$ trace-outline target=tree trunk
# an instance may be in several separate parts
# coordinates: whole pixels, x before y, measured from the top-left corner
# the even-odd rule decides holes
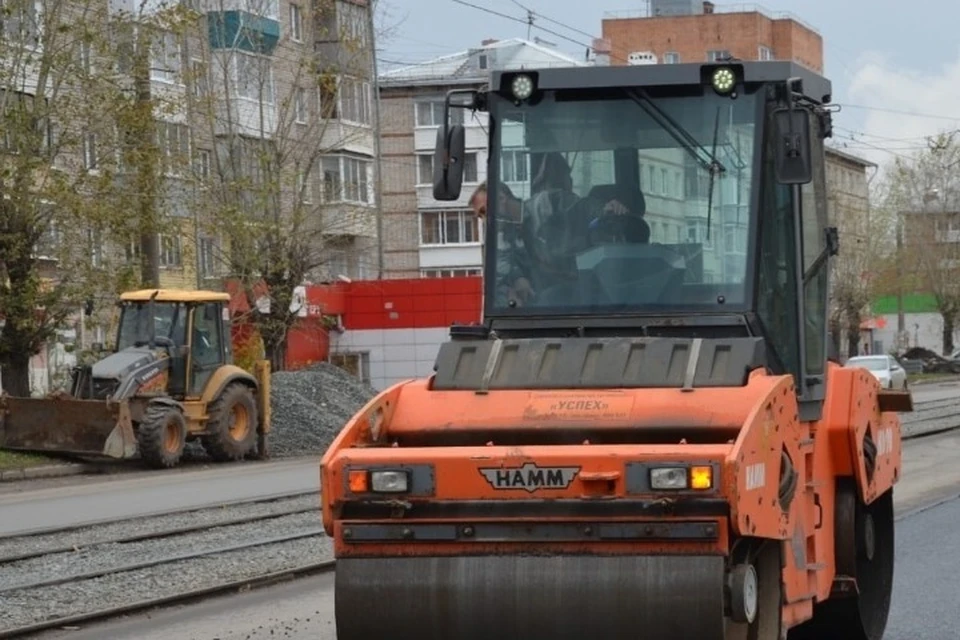
[[[12,355],[3,366],[2,375],[2,380],[3,390],[9,395],[15,397],[30,397],[30,356]]]
[[[943,322],[943,330],[942,334],[943,344],[943,352],[944,356],[948,357],[954,352],[954,344],[953,340],[955,319],[953,314],[942,314]]]
[[[848,349],[848,358],[859,356],[859,352],[860,344],[859,346],[860,336],[859,323],[853,324],[847,327]]]
[[[265,356],[271,365],[271,371],[282,371],[286,369],[286,353],[287,341],[285,336],[279,338],[273,335],[266,335],[263,339]]]
[[[841,349],[842,327],[840,319],[832,315],[829,321],[828,336],[828,358],[839,360],[840,351]]]

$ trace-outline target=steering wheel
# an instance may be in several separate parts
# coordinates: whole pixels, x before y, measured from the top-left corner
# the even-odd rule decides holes
[[[592,246],[606,242],[627,243],[638,243],[647,244],[650,240],[650,228],[641,216],[630,213],[619,214],[607,211],[589,222],[588,231]]]

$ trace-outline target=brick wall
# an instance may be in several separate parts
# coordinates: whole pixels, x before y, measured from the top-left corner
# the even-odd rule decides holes
[[[603,36],[611,45],[611,65],[624,65],[631,51],[653,51],[661,62],[666,52],[680,53],[680,63],[707,62],[707,50],[727,50],[735,57],[745,60],[758,60],[758,47],[762,45],[772,49],[774,58],[780,60],[792,60],[821,73],[823,68],[822,37],[791,19],[773,20],[758,12],[732,13],[604,20],[602,24]]]

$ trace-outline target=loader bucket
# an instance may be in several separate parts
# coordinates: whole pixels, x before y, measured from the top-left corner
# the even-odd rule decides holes
[[[69,398],[16,398],[7,396],[0,398],[0,448],[27,452],[72,454],[92,457],[131,458],[137,453],[137,447],[130,416],[129,404],[125,401],[115,402]]]

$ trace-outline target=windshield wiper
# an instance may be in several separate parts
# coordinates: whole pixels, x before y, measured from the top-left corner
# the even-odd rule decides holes
[[[724,173],[727,169],[718,159],[698,142],[691,134],[672,118],[657,106],[643,89],[624,89],[628,96],[642,108],[698,161],[712,176],[717,173]]]
[[[712,208],[714,188],[716,171],[710,169],[710,176],[708,196],[708,202],[706,238],[709,242],[710,239]],[[714,162],[719,163],[715,158],[716,150],[718,139],[720,108],[718,105],[716,114],[711,155],[714,157]]]

